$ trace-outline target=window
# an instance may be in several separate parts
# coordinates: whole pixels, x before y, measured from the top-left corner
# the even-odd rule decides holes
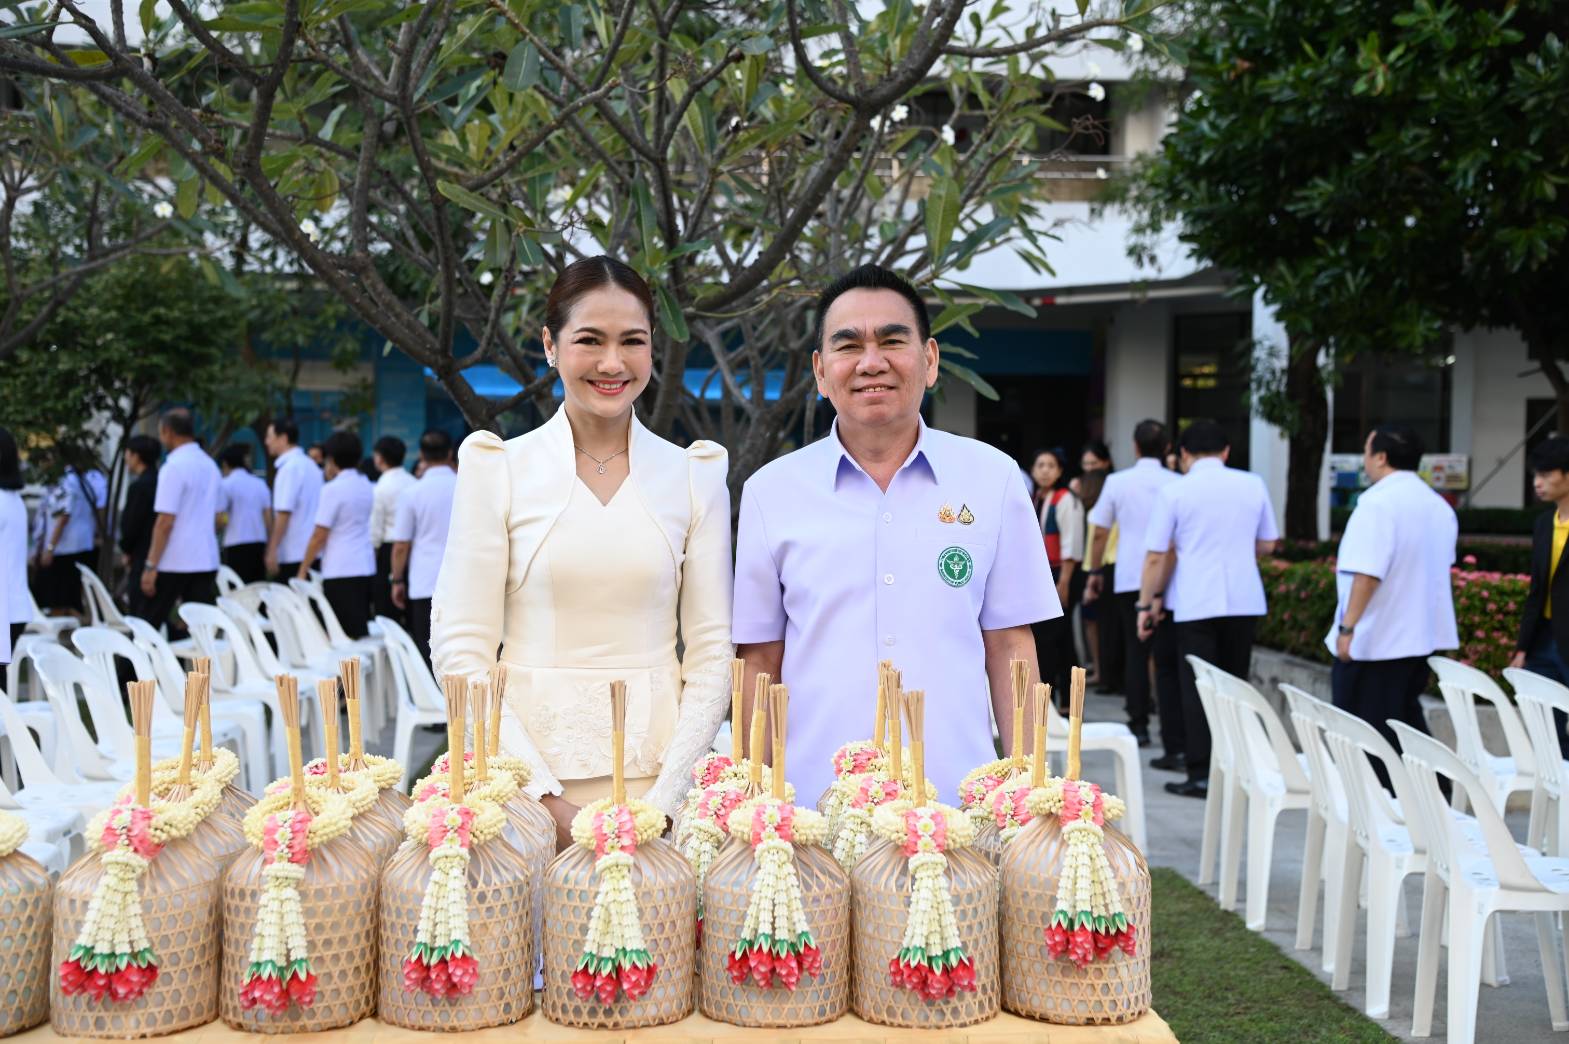
[[[1252,367],[1251,314],[1243,312],[1177,316],[1174,325],[1174,345],[1173,406],[1171,411],[1178,433],[1193,419],[1212,419],[1222,426],[1231,441],[1229,465],[1243,469],[1249,468],[1250,412],[1249,392]]]
[[[1034,153],[1044,156],[1102,156],[1108,154],[1111,140],[1111,95],[1109,87],[1107,96],[1098,101],[1076,90],[1063,90],[1049,96],[1046,115],[1064,129],[1043,128],[1037,132]]]
[[[1447,349],[1431,356],[1396,354],[1358,356],[1341,369],[1333,403],[1332,451],[1336,453],[1362,453],[1367,433],[1378,424],[1395,421],[1413,427],[1428,453],[1449,453],[1451,378]]]

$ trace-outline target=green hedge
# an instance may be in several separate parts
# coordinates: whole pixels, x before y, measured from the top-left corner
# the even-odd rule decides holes
[[[1470,540],[1462,538],[1457,543],[1457,561],[1462,568],[1473,571],[1494,572],[1513,574],[1529,574],[1531,567],[1531,546],[1529,542],[1513,540],[1505,541],[1495,537],[1490,539]],[[1288,562],[1294,562],[1333,559],[1339,546],[1335,542],[1283,541],[1275,556]]]
[[[1528,535],[1532,533],[1536,517],[1544,508],[1543,504],[1522,508],[1485,508],[1463,507],[1457,509],[1460,533],[1464,534],[1485,535]],[[1336,532],[1342,532],[1352,509],[1345,507],[1331,507],[1330,512],[1330,528]]]
[[[1260,562],[1268,599],[1268,613],[1260,625],[1257,643],[1322,663],[1332,662],[1323,640],[1333,621],[1337,597],[1333,559],[1323,559],[1293,562],[1271,557]],[[1506,666],[1515,646],[1519,611],[1529,587],[1528,576],[1468,568],[1453,570],[1456,617],[1461,647],[1457,658],[1495,675]]]

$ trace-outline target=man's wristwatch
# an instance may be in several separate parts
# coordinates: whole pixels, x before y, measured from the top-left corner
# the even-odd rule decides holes
[[[156,563],[144,563],[143,572],[158,572],[158,567]]]
[[[1148,604],[1135,604],[1134,608],[1136,612],[1147,612],[1152,611],[1152,605]]]
[[[1355,629],[1355,624],[1347,625],[1343,623],[1338,626],[1338,634],[1345,636],[1349,636],[1353,634]]]
[[[394,585],[406,584],[406,579],[399,577],[389,576],[389,584]]]

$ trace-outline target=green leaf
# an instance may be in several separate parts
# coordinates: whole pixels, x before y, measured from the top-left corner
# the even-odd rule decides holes
[[[754,36],[742,41],[739,48],[743,53],[752,56],[767,54],[774,49],[776,45],[772,39],[766,36]]]
[[[968,367],[944,357],[939,354],[939,367],[941,371],[948,373],[972,387],[980,395],[992,401],[998,401],[1001,397],[994,387],[976,372]],[[941,350],[947,351],[946,347]]]
[[[525,91],[536,85],[540,78],[540,55],[531,42],[523,41],[513,48],[508,57],[502,76],[502,83],[514,91]]]
[[[643,252],[647,256],[653,254],[657,246],[657,217],[651,194],[646,181],[640,180],[634,184],[634,194]]]
[[[48,21],[37,21],[33,22],[21,23],[0,27],[0,39],[17,38],[39,32],[51,27],[55,23]]]
[[[336,201],[340,187],[338,175],[332,167],[324,166],[317,172],[312,192],[314,208],[320,213],[329,212]]]
[[[925,226],[928,252],[934,264],[941,258],[952,238],[959,217],[960,191],[958,184],[950,177],[939,177],[932,180],[928,196],[925,202]]]
[[[538,244],[534,238],[522,234],[514,238],[514,248],[517,259],[521,267],[528,268],[535,268],[544,264],[546,259]]]
[[[950,326],[958,324],[973,333],[973,329],[968,322],[968,317],[985,308],[981,302],[950,303],[931,323],[931,335],[936,335]]]
[[[152,36],[156,23],[156,14],[155,10],[156,0],[141,0],[139,7],[139,18],[144,38]]]
[[[193,177],[178,184],[176,196],[176,211],[181,218],[189,220],[195,214],[198,205],[201,180],[197,177]]]
[[[138,148],[126,157],[115,169],[121,177],[132,178],[140,171],[143,166],[162,151],[164,142],[161,138],[150,136]]]
[[[663,282],[657,282],[656,287],[660,323],[667,335],[677,342],[687,342],[690,338],[689,328],[678,303]]]
[[[437,183],[438,190],[446,198],[470,210],[503,223],[508,223],[509,219],[505,212],[485,198],[452,182],[443,180]]]

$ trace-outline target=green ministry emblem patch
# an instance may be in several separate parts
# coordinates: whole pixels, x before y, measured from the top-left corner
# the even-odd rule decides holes
[[[972,578],[974,569],[972,557],[963,547],[951,546],[939,553],[938,568],[940,576],[947,585],[955,588],[965,586]]]

